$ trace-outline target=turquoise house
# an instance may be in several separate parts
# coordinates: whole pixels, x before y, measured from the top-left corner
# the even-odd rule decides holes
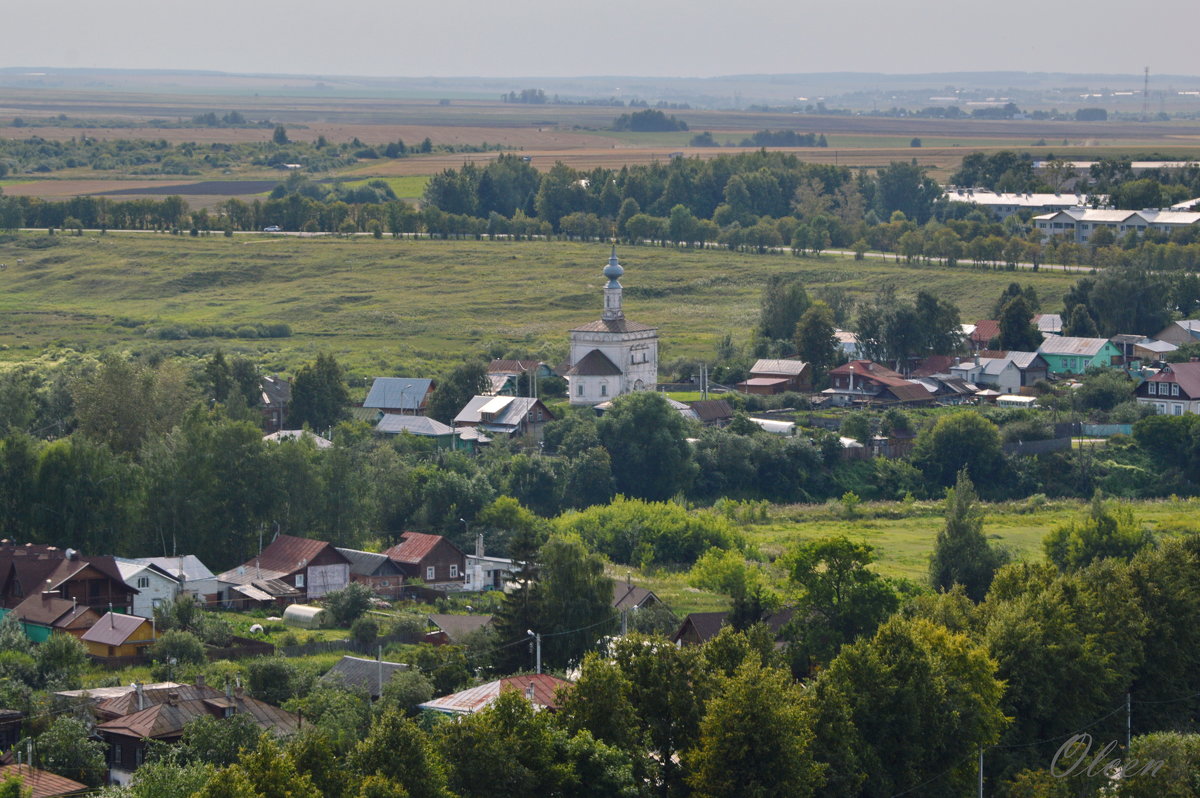
[[[1048,335],[1037,351],[1047,363],[1049,376],[1080,375],[1090,368],[1120,367],[1123,363],[1122,351],[1108,339],[1098,338],[1085,338]]]

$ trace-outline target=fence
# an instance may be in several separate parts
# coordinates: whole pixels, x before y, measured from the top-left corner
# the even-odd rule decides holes
[[[230,641],[230,645],[223,647],[212,646],[206,647],[206,656],[210,661],[223,660],[232,660],[251,657],[268,656],[276,652],[273,644],[258,640],[234,636]]]
[[[1019,441],[1003,444],[1003,453],[1019,456],[1032,456],[1071,449],[1072,438],[1058,438],[1054,439],[1031,441]]]
[[[1110,437],[1117,434],[1132,435],[1132,424],[1082,424],[1082,435],[1090,437]]]

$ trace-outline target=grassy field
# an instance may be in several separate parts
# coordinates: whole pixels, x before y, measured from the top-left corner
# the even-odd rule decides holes
[[[359,375],[441,372],[450,360],[490,348],[538,354],[551,361],[565,354],[567,329],[599,317],[605,245],[556,242],[432,241],[281,237],[260,235],[178,237],[148,232],[54,237],[56,245],[40,249],[44,238],[28,233],[0,244],[0,348],[0,360],[29,360],[41,356],[47,347],[64,345],[90,351],[112,348],[157,349],[170,353],[206,353],[216,346],[255,354],[265,368],[286,373],[325,350],[333,353]],[[795,274],[811,289],[836,284],[865,297],[889,280],[905,295],[926,287],[959,304],[964,321],[988,317],[996,297],[1013,278],[1035,285],[1048,313],[1076,277],[1060,273],[1012,273],[932,266],[919,268],[873,259],[858,262],[836,256],[802,257],[626,246],[621,253],[626,269],[626,309],[631,318],[661,327],[663,360],[710,355],[726,331],[744,341],[755,323],[764,282],[775,273]],[[219,325],[235,328],[258,323],[288,323],[295,334],[285,339],[178,338],[179,328]]]
[[[766,559],[774,559],[801,542],[839,535],[874,546],[877,559],[874,568],[883,575],[925,583],[928,561],[944,521],[941,502],[921,502],[908,506],[893,501],[861,505],[859,518],[843,519],[840,504],[773,507],[768,522],[742,527],[749,541]],[[1087,514],[1087,502],[1072,500],[1031,500],[985,506],[984,533],[996,544],[1006,548],[1017,560],[1042,561],[1042,539],[1053,527]],[[634,572],[634,581],[655,591],[677,615],[727,608],[727,598],[688,587],[686,573],[662,571]],[[1164,535],[1200,530],[1200,500],[1141,501],[1131,503],[1135,518],[1150,529]],[[616,567],[609,569],[614,578],[624,578],[628,568]],[[783,587],[783,574],[777,570],[773,574],[778,586]]]

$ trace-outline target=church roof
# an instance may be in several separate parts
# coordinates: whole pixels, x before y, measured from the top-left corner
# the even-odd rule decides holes
[[[604,353],[597,349],[593,349],[577,362],[567,373],[571,376],[616,376],[622,373],[619,367],[612,362]]]
[[[572,329],[572,332],[599,332],[622,333],[652,331],[658,329],[652,326],[630,321],[623,318],[617,319],[601,319]]]

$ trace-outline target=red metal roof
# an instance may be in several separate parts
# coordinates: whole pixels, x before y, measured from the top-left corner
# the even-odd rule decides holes
[[[975,323],[975,331],[971,333],[970,339],[985,346],[993,339],[999,337],[1000,333],[999,321],[994,320],[980,320]]]
[[[82,793],[89,790],[86,785],[58,775],[23,764],[0,765],[0,782],[6,781],[13,776],[17,776],[27,790],[31,791],[32,798],[54,798]]]
[[[503,690],[517,690],[528,698],[532,686],[532,702],[535,707],[557,709],[557,691],[562,687],[570,687],[572,683],[547,674],[531,674],[527,675],[508,677],[449,695],[421,704],[419,708],[454,714],[472,714],[485,708],[497,699]]]
[[[278,571],[285,575],[293,573],[304,568],[327,548],[333,548],[328,542],[280,534],[263,551],[260,557],[248,561],[247,566],[258,565],[263,569]],[[337,556],[345,559],[339,552]]]
[[[406,532],[402,534],[400,543],[388,549],[384,553],[389,559],[408,564],[418,564],[443,540],[443,536],[412,532]]]

